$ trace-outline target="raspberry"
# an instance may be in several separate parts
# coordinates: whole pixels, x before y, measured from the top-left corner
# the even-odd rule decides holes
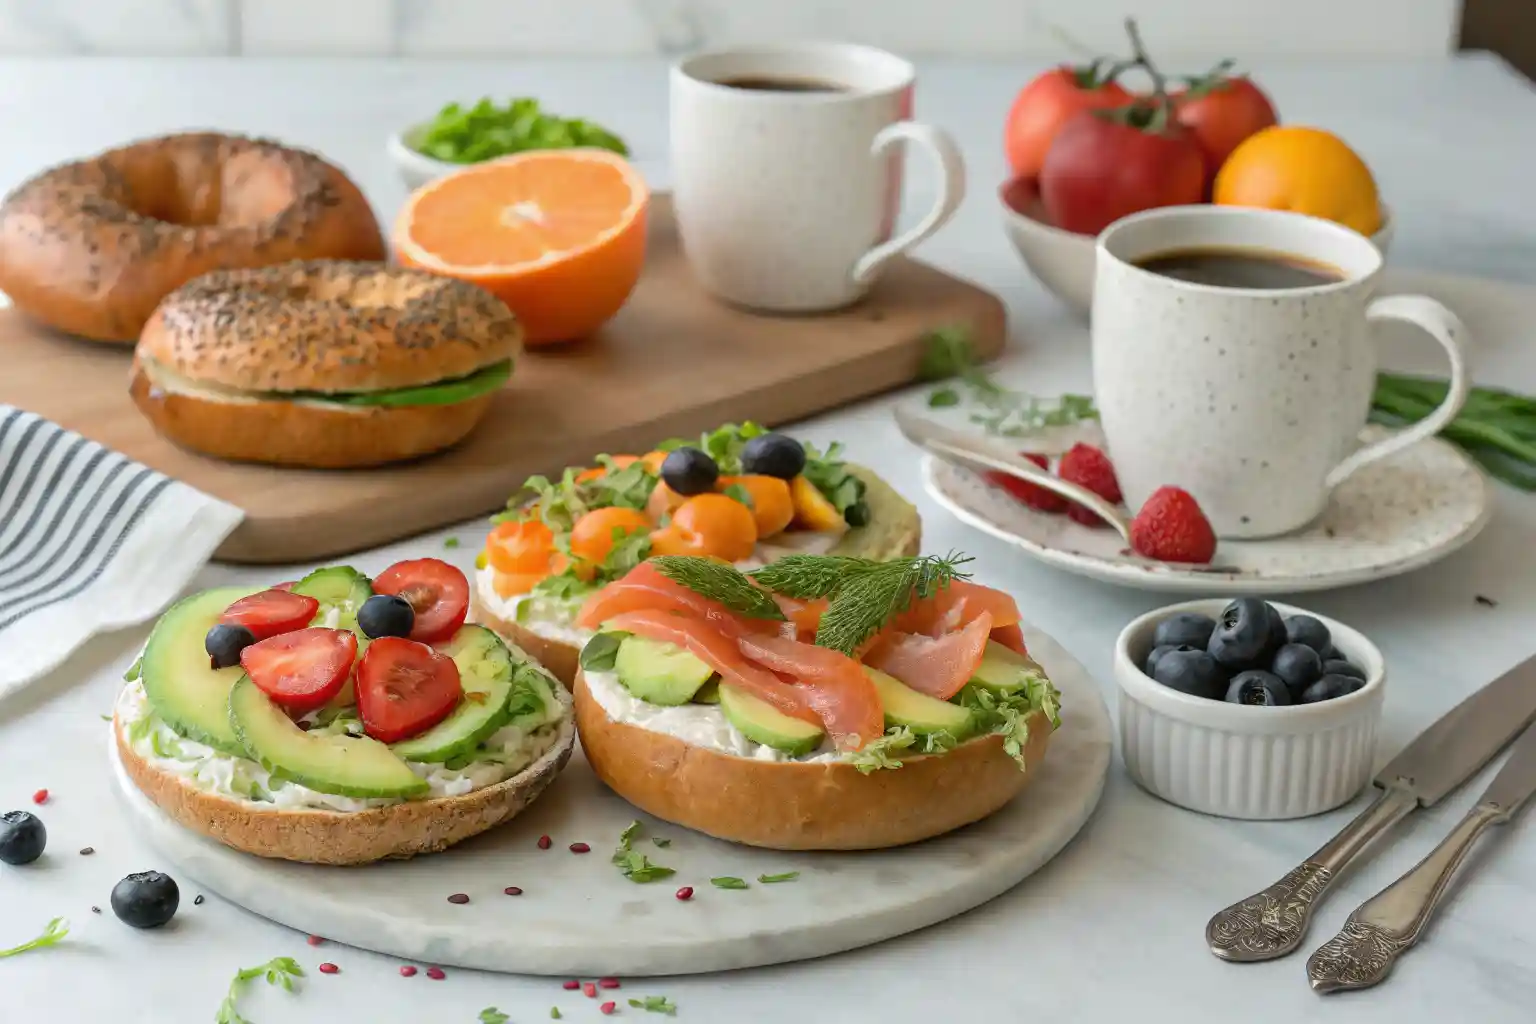
[[[1216,552],[1217,541],[1213,529],[1193,497],[1177,487],[1164,486],[1154,491],[1132,520],[1130,534],[1132,548],[1143,557],[1170,562],[1193,563],[1209,563]]]
[[[1000,487],[1029,508],[1050,513],[1058,513],[1067,509],[1068,501],[1055,493],[1021,479],[998,471],[991,471],[983,474],[988,481]],[[1037,453],[1021,452],[1020,456],[1043,469],[1049,469],[1049,462],[1046,456]]]
[[[1111,463],[1106,455],[1099,449],[1083,443],[1076,443],[1060,460],[1057,472],[1062,479],[1086,488],[1112,504],[1122,502],[1122,494]],[[1090,526],[1105,526],[1100,517],[1081,505],[1070,503],[1066,513],[1073,521]]]

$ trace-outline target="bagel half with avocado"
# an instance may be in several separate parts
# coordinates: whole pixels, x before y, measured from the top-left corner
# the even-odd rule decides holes
[[[644,456],[599,454],[590,467],[569,467],[558,480],[531,477],[497,517],[478,561],[470,616],[529,652],[569,687],[574,681],[580,651],[594,631],[574,624],[583,602],[604,585],[618,579],[644,559],[659,555],[694,555],[717,558],[748,570],[789,554],[829,554],[878,559],[917,554],[921,541],[921,521],[916,508],[871,470],[845,461],[838,444],[825,451],[749,422],[725,425],[696,439],[666,441]]]
[[[401,563],[372,580],[345,565],[318,569],[286,590],[234,587],[196,593],[173,606],[158,620],[114,707],[114,746],[127,779],[176,823],[235,849],[258,856],[315,864],[351,865],[436,852],[509,820],[537,798],[568,762],[576,741],[571,696],[533,660],[483,627],[462,624],[468,588],[461,572],[433,558]],[[431,639],[409,639],[424,629]]]
[[[510,375],[523,332],[506,305],[473,284],[375,262],[297,261],[259,269],[207,273],[170,293],[149,318],[136,347],[130,389],[135,404],[161,434],[182,447],[223,459],[312,468],[365,467],[414,458],[456,445],[477,425]]]
[[[662,557],[643,564],[587,602],[580,621],[601,624],[583,650],[574,689],[577,726],[585,756],[600,779],[620,796],[649,814],[723,840],[780,850],[855,850],[888,848],[927,839],[983,819],[1008,804],[1033,778],[1059,722],[1059,694],[1024,646],[1016,605],[1006,594],[961,579],[955,559],[905,558],[885,561],[793,555],[752,574],[751,583],[730,567],[702,559]]]

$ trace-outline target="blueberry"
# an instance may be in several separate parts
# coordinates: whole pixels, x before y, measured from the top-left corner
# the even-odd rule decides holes
[[[1152,676],[1155,681],[1174,690],[1202,698],[1217,699],[1226,680],[1226,671],[1206,652],[1191,648],[1179,648],[1166,653],[1157,661]]]
[[[1326,674],[1301,692],[1300,703],[1307,704],[1321,702],[1354,693],[1365,685],[1364,680],[1349,675],[1333,674]]]
[[[1271,672],[1285,683],[1294,698],[1324,674],[1322,662],[1315,649],[1309,646],[1297,643],[1283,645],[1276,653],[1271,663]]]
[[[1296,615],[1284,620],[1288,643],[1304,645],[1315,651],[1321,659],[1327,657],[1332,646],[1330,632],[1327,626],[1313,616],[1305,615]]]
[[[135,928],[146,929],[160,927],[171,920],[179,906],[179,887],[171,877],[156,871],[129,874],[112,889],[110,900],[112,910],[121,921]]]
[[[805,468],[806,458],[803,446],[797,441],[782,434],[766,433],[748,440],[742,449],[741,462],[744,473],[765,475],[788,480],[798,476]]]
[[[1338,661],[1348,660],[1331,641],[1327,647],[1319,652],[1322,659],[1325,664],[1329,661],[1340,660]]]
[[[243,625],[219,623],[210,628],[205,637],[205,650],[209,654],[212,667],[218,669],[231,667],[239,663],[242,650],[256,642],[253,632]]]
[[[1352,676],[1364,682],[1367,677],[1363,670],[1346,660],[1341,658],[1326,660],[1322,664],[1322,675],[1335,675]]]
[[[40,857],[46,845],[46,829],[39,818],[27,811],[11,811],[0,816],[0,862],[15,866],[31,863]]]
[[[369,638],[394,637],[408,637],[414,625],[415,611],[409,601],[397,595],[375,594],[367,599],[359,609],[357,617],[358,626]]]
[[[1154,647],[1165,646],[1186,646],[1202,649],[1206,648],[1216,625],[1215,620],[1206,615],[1195,613],[1179,613],[1160,622],[1154,630],[1152,640]]]
[[[1143,663],[1143,671],[1149,676],[1153,675],[1157,663],[1163,655],[1180,648],[1176,645],[1165,644],[1154,647]]]
[[[1267,663],[1266,655],[1271,649],[1272,638],[1271,607],[1265,602],[1256,598],[1240,598],[1227,605],[1219,616],[1207,648],[1212,657],[1229,670],[1240,670]]]
[[[677,494],[685,496],[696,495],[712,491],[719,477],[719,466],[709,455],[699,449],[691,447],[681,447],[669,452],[662,463],[661,476],[668,487]]]
[[[1265,658],[1272,658],[1275,652],[1288,641],[1287,631],[1284,619],[1276,608],[1266,602],[1265,607],[1270,626],[1268,643]]]
[[[1292,703],[1291,694],[1283,681],[1272,673],[1261,670],[1248,670],[1237,674],[1232,678],[1225,695],[1226,702],[1262,706],[1284,706]]]

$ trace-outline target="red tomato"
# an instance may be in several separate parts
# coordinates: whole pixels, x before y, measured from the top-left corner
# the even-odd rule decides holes
[[[1156,108],[1147,103],[1106,115],[1090,111],[1079,112],[1063,127],[1049,151],[1040,176],[1040,193],[1050,222],[1063,230],[1094,235],[1124,215],[1156,207],[1200,203],[1205,190],[1205,163],[1200,148],[1179,124],[1159,124]]]
[[[381,742],[390,743],[418,735],[442,720],[457,706],[463,694],[459,672],[453,660],[422,643],[397,637],[384,637],[371,642],[358,666],[356,684],[358,710],[367,735]]]
[[[303,713],[321,707],[339,694],[349,676],[357,651],[357,637],[352,631],[320,627],[310,627],[276,635],[246,647],[241,654],[241,665],[254,684],[276,703],[291,712]]]
[[[1267,96],[1246,76],[1228,77],[1217,75],[1192,85],[1190,89],[1172,96],[1178,121],[1193,135],[1205,158],[1208,184],[1234,149],[1243,141],[1260,130],[1278,123],[1276,111]]]
[[[1015,176],[1034,176],[1040,172],[1050,145],[1063,124],[1082,110],[1115,108],[1128,104],[1132,99],[1131,94],[1113,80],[1103,81],[1101,61],[1082,67],[1062,65],[1038,75],[1018,93],[1008,114],[1004,138],[1006,156]]]
[[[238,600],[226,609],[220,618],[221,623],[242,625],[249,629],[258,641],[307,626],[314,617],[319,607],[319,602],[315,598],[296,594],[275,587]]]
[[[467,616],[469,597],[468,581],[462,571],[447,562],[432,557],[399,562],[385,570],[372,584],[376,593],[400,596],[411,604],[416,616],[410,639],[427,643],[447,639],[463,625]]]
[[[291,591],[296,584],[297,581],[290,580],[275,584],[269,589],[284,591]]]

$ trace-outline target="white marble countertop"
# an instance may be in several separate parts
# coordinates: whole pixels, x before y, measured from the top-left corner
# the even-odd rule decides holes
[[[628,985],[620,994],[665,993],[679,1005],[678,1020],[762,1022],[903,1019],[1195,1022],[1528,1022],[1536,997],[1531,919],[1536,907],[1536,839],[1519,823],[1491,843],[1426,940],[1387,984],[1368,993],[1321,999],[1305,986],[1302,958],[1246,968],[1219,963],[1203,949],[1202,926],[1212,911],[1276,878],[1333,833],[1354,810],[1294,823],[1244,824],[1202,817],[1161,803],[1131,785],[1116,759],[1098,816],[1054,863],[1013,892],[962,918],[879,946],[807,964]],[[557,1003],[568,1020],[598,1019],[596,1008],[549,980],[452,971],[445,981],[399,978],[391,960],[344,947],[308,948],[300,936],[212,897],[195,907],[189,882],[175,928],[140,934],[91,911],[124,873],[157,866],[156,854],[128,832],[111,798],[101,718],[144,632],[132,630],[93,642],[50,680],[0,707],[0,808],[27,806],[35,788],[49,787],[50,858],[29,870],[0,869],[0,948],[32,936],[51,916],[68,915],[76,930],[64,946],[0,962],[0,1018],[187,1024],[210,1021],[236,968],[296,955],[312,974],[297,996],[253,987],[242,1012],[262,1024],[344,1021],[467,1024],[492,1004],[520,1023],[545,1019]],[[386,217],[404,196],[381,147],[386,132],[450,99],[532,92],[558,109],[607,121],[631,139],[641,159],[665,154],[665,77],[659,60],[417,62],[322,60],[0,60],[0,187],[9,187],[41,166],[145,134],[200,125],[267,133],[322,150],[351,170]],[[1399,225],[1393,263],[1536,284],[1536,208],[1528,200],[1536,101],[1529,84],[1489,57],[1450,61],[1256,68],[1287,120],[1325,124],[1355,143],[1375,167]],[[1531,653],[1529,625],[1536,602],[1536,501],[1500,488],[1495,521],[1477,542],[1440,565],[1402,579],[1314,597],[1305,602],[1372,635],[1391,664],[1383,757],[1474,687]],[[1041,394],[1086,386],[1088,356],[1060,313],[1021,270],[995,223],[991,189],[1002,173],[998,126],[1014,91],[1034,67],[938,61],[922,65],[918,113],[954,130],[969,157],[974,195],[922,255],[997,290],[1009,303],[1014,343],[1004,372]],[[872,402],[805,425],[808,437],[844,440],[922,505],[931,549],[963,548],[978,556],[981,580],[1016,592],[1027,616],[1078,655],[1110,694],[1110,646],[1121,624],[1161,600],[1053,572],[949,520],[919,495],[915,454],[892,443],[885,402]],[[1319,942],[1359,903],[1419,858],[1473,799],[1478,781],[1414,821],[1342,884],[1317,924]],[[447,534],[464,542],[447,555],[468,566],[484,526],[471,524],[352,559],[371,572],[406,553],[439,552]],[[1536,346],[1506,345],[1479,362],[1477,377],[1536,391]],[[288,575],[211,566],[198,586]],[[336,977],[312,972],[323,959],[342,966]],[[927,185],[914,169],[913,202],[922,203]]]

